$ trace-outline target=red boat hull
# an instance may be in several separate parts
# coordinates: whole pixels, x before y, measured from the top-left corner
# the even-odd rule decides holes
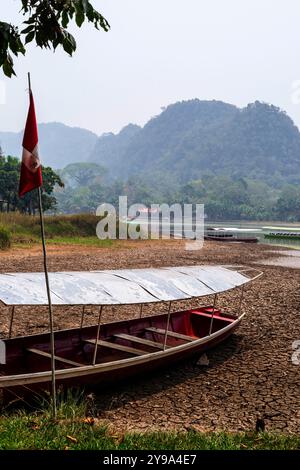
[[[212,307],[204,307],[197,309],[171,313],[168,337],[164,336],[167,323],[167,314],[126,321],[112,323],[101,326],[100,339],[102,344],[98,346],[96,365],[92,365],[92,360],[95,350],[95,341],[97,326],[55,332],[56,355],[59,359],[56,363],[56,385],[66,387],[91,387],[119,381],[137,375],[143,376],[156,369],[169,366],[187,358],[198,355],[224,341],[237,327],[242,319],[228,315],[224,315],[218,310],[214,311],[211,335]],[[5,401],[36,392],[50,390],[51,383],[49,334],[6,339],[7,357],[7,364],[0,366],[0,387]],[[75,366],[62,362],[65,361],[74,361]],[[164,341],[167,342],[164,350]]]

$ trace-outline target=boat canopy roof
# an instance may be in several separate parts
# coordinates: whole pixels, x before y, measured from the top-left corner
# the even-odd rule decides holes
[[[147,303],[182,300],[218,293],[246,284],[258,276],[251,277],[251,268],[234,270],[230,267],[206,265],[190,266],[144,269],[129,269],[80,272],[57,272],[49,273],[49,279],[52,303],[54,305],[117,305]],[[47,299],[44,272],[37,273],[10,273],[0,274],[0,300],[3,304],[12,306],[23,305],[47,305]]]

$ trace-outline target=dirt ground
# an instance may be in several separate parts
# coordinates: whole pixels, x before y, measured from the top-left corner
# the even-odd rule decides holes
[[[192,429],[205,431],[214,430],[253,430],[258,417],[264,419],[266,430],[298,433],[300,428],[300,366],[292,363],[293,342],[300,339],[300,269],[293,265],[286,267],[266,264],[267,260],[278,259],[278,248],[268,245],[255,245],[206,242],[203,249],[196,251],[185,251],[183,241],[136,241],[120,243],[116,247],[104,248],[73,246],[48,246],[49,271],[172,266],[199,264],[231,264],[251,266],[262,270],[265,275],[245,289],[245,298],[242,308],[246,315],[240,327],[232,337],[215,349],[208,352],[209,366],[198,366],[195,360],[190,360],[163,371],[123,383],[97,393],[94,399],[95,410],[99,418],[118,430],[181,430]],[[41,271],[43,267],[40,247],[16,248],[6,252],[0,252],[0,272]],[[14,334],[27,334],[47,330],[47,312],[45,308],[20,309],[15,312]],[[57,327],[78,326],[82,310],[75,308],[64,309],[57,307],[55,313]],[[105,312],[107,321],[139,313],[131,308],[112,308]],[[5,307],[0,307],[0,335],[7,335],[9,310]],[[238,300],[231,294],[227,294],[219,299],[219,305],[235,307]],[[98,313],[96,309],[86,313],[86,324],[93,324]],[[158,307],[162,310],[165,306],[156,307],[144,313],[157,313]],[[181,305],[174,303],[174,310]]]

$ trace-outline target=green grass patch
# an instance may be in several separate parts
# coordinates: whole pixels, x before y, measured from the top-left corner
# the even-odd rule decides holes
[[[11,234],[8,228],[4,226],[0,225],[0,249],[3,250],[9,248],[11,245]]]
[[[212,433],[203,433],[192,431],[182,433],[168,432],[126,433],[115,432],[101,424],[93,416],[93,410],[82,397],[73,398],[69,396],[68,400],[60,402],[58,409],[58,415],[56,421],[52,420],[49,407],[33,413],[27,413],[23,411],[14,412],[0,416],[0,450],[15,449],[61,449],[94,450],[243,450],[247,449],[284,450],[293,450],[300,449],[300,436],[287,434],[283,435],[272,433],[228,433],[224,432]]]
[[[117,247],[117,240],[101,240],[96,237],[55,237],[53,238],[46,238],[47,245],[77,245],[85,247],[95,247],[102,248],[113,247]],[[29,245],[36,245],[41,243],[40,238],[34,238],[29,236],[25,239],[20,240],[16,240],[13,244],[14,247],[23,248],[24,244]]]
[[[48,237],[57,236],[96,236],[96,226],[100,219],[100,218],[95,215],[89,214],[79,214],[77,215],[59,215],[49,216],[45,215],[44,219],[45,227],[45,231]],[[40,232],[40,220],[38,215],[34,216],[24,215],[17,212],[11,212],[9,213],[0,213],[0,224],[10,230],[13,235],[28,234],[39,236]]]
[[[4,417],[0,419],[0,450],[15,449],[63,449],[67,448],[76,450],[242,450],[246,449],[271,450],[293,450],[300,449],[300,437],[292,435],[282,435],[266,433],[257,434],[253,433],[202,433],[191,431],[184,433],[151,432],[141,433],[110,433],[105,426],[91,424],[93,420],[85,418],[79,419],[60,419],[55,422],[47,416],[34,414],[30,415],[20,413],[12,417]]]
[[[46,240],[48,244],[71,244],[85,246],[104,247],[111,247],[117,241],[108,239],[104,240],[101,240],[96,237],[61,237],[57,236],[57,237],[50,239]]]
[[[113,245],[114,240],[100,240],[96,235],[96,226],[100,219],[97,215],[87,214],[79,214],[75,215],[45,216],[44,221],[46,238],[48,243],[63,244],[72,244],[88,246],[108,247]],[[0,249],[2,238],[4,243],[9,235],[11,242],[16,246],[27,244],[31,244],[40,243],[40,223],[39,216],[34,216],[24,215],[17,212],[0,213]]]

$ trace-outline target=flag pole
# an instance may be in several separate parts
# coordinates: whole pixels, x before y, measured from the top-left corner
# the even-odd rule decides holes
[[[57,415],[56,396],[56,388],[55,365],[55,351],[54,328],[53,314],[50,290],[48,271],[47,262],[47,255],[45,238],[44,221],[43,215],[42,202],[41,187],[37,187],[38,195],[38,200],[40,220],[41,235],[43,252],[43,256],[44,270],[46,286],[48,303],[49,313],[50,335],[51,359],[51,366],[52,406],[52,415],[55,419]],[[29,91],[31,94],[31,82],[30,73],[28,73],[28,77]]]
[[[37,188],[38,194],[39,209],[40,219],[41,235],[42,241],[43,253],[44,269],[46,285],[48,302],[49,313],[50,333],[51,357],[51,374],[52,396],[52,414],[55,419],[57,415],[56,398],[56,388],[55,365],[55,350],[54,329],[53,314],[51,298],[49,282],[48,270],[47,263],[47,256],[45,238],[44,223],[42,205],[41,188],[39,187]]]

